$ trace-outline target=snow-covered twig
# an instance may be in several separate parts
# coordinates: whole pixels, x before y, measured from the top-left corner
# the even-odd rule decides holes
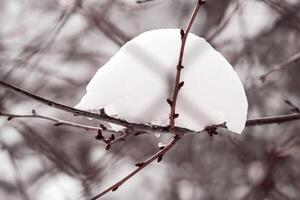
[[[88,112],[83,110],[76,109],[63,104],[58,103],[54,101],[47,99],[24,90],[7,83],[0,80],[0,85],[6,88],[28,97],[39,102],[60,110],[71,113],[76,116],[82,116],[86,117],[100,120],[105,121],[123,126],[128,128],[132,130],[136,133],[151,133],[158,132],[165,133],[169,132],[168,127],[164,126],[149,125],[145,124],[136,123],[132,123],[125,120],[112,117],[104,114],[100,114]],[[293,113],[295,114],[280,115],[276,116],[262,117],[250,119],[246,120],[246,127],[273,124],[279,124],[297,120],[300,120],[300,113]],[[175,127],[173,132],[180,133],[195,133],[195,131],[188,129],[179,127]],[[221,125],[216,125],[220,128],[225,128],[223,124],[219,124]]]

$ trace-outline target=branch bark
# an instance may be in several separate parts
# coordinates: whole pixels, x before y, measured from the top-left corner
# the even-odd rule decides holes
[[[58,103],[54,101],[36,95],[7,83],[0,80],[0,86],[4,87],[15,92],[28,97],[39,102],[51,107],[67,112],[71,113],[75,116],[81,116],[109,122],[120,125],[133,130],[138,133],[139,132],[145,132],[149,133],[158,132],[165,133],[169,132],[169,128],[165,126],[147,125],[146,124],[132,123],[125,120],[120,119],[109,116],[105,114],[99,114],[85,111],[73,108],[63,104]],[[246,122],[246,127],[273,124],[279,124],[297,120],[300,120],[300,113],[294,113],[296,114],[291,114],[272,116],[249,119]],[[179,127],[175,127],[173,131],[177,133],[199,133],[204,130],[197,131]],[[217,126],[220,128],[226,128],[221,124]],[[211,125],[215,127],[215,125]]]

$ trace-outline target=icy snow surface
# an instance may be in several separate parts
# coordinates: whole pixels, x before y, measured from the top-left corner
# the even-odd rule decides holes
[[[170,108],[166,101],[166,99],[172,96],[181,42],[179,29],[160,29],[143,33],[125,44],[104,66],[99,69],[90,82],[87,87],[87,93],[76,107],[80,109],[91,110],[105,108],[106,113],[133,122],[160,125],[168,125],[169,119]],[[176,126],[187,128],[197,131],[203,130],[206,126],[225,122],[229,130],[240,134],[244,128],[247,114],[247,100],[243,86],[238,76],[226,59],[219,53],[204,39],[190,33],[187,40],[183,63],[184,67],[181,78],[184,84],[179,93],[176,109],[179,116],[176,120]]]

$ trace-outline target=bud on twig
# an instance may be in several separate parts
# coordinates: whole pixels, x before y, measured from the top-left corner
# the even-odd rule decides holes
[[[185,35],[185,33],[183,29],[180,30],[181,39],[183,39]]]
[[[100,140],[102,140],[104,138],[102,134],[102,131],[100,130],[98,130],[98,133],[96,137],[95,138],[95,139]]]
[[[136,167],[140,167],[143,166],[144,163],[142,162],[137,163],[135,165]]]
[[[115,139],[115,135],[113,133],[110,138],[111,142],[112,141]]]
[[[171,107],[173,103],[171,99],[170,100],[168,97],[167,102]]]
[[[162,155],[158,157],[157,162],[161,162],[163,158],[163,155]]]
[[[185,81],[183,81],[179,83],[179,88],[180,90],[182,86],[183,88],[184,82]]]
[[[102,124],[99,125],[100,127],[101,128],[104,130],[107,130],[107,128]]]
[[[112,145],[108,144],[107,143],[106,150],[108,150],[112,147],[110,146]]]
[[[179,113],[178,115],[177,113],[173,115],[173,117],[174,119],[179,117]]]
[[[177,68],[177,70],[180,70],[184,68],[184,66],[180,65],[178,65]]]

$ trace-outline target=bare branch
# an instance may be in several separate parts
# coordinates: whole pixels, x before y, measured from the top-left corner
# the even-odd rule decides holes
[[[81,124],[67,121],[56,118],[51,117],[38,114],[37,114],[35,110],[32,110],[32,114],[30,115],[20,115],[8,113],[5,113],[0,111],[0,116],[8,117],[7,118],[7,120],[11,120],[15,118],[33,118],[42,119],[54,122],[54,126],[68,126],[86,130],[87,131],[98,131],[98,135],[94,138],[101,141],[107,145],[106,149],[108,150],[114,144],[118,142],[125,141],[126,139],[129,135],[133,135],[134,132],[133,132],[128,129],[123,130],[119,131],[115,131],[111,129],[105,127],[101,123],[99,127],[98,127]],[[106,133],[106,135],[110,135],[109,137],[105,138],[102,134],[102,133]]]
[[[293,114],[283,115],[267,117],[252,119],[248,119],[246,122],[246,127],[255,126],[265,125],[270,124],[279,124],[291,121],[300,120],[300,113],[297,113]]]
[[[140,171],[147,166],[152,162],[162,156],[172,148],[180,139],[180,137],[179,136],[175,136],[173,140],[162,149],[152,156],[146,160],[136,164],[137,168],[125,177],[105,190],[99,194],[94,196],[89,200],[95,200],[101,197],[107,193],[111,191],[115,191],[123,184],[129,179],[139,172]]]
[[[183,65],[183,59],[186,41],[191,28],[195,19],[200,8],[200,7],[206,2],[202,0],[198,0],[195,7],[194,8],[193,12],[186,29],[185,31],[181,29],[181,46],[180,50],[178,63],[176,67],[177,69],[175,84],[173,95],[171,100],[167,100],[170,105],[171,105],[171,109],[169,117],[169,126],[171,130],[173,130],[175,126],[175,119],[180,115],[176,113],[176,106],[178,94],[180,89],[183,85],[184,82],[180,82],[181,74],[182,69],[184,68]]]
[[[67,121],[56,118],[41,115],[34,112],[33,114],[29,115],[20,115],[16,114],[6,113],[0,111],[0,116],[4,116],[8,117],[8,120],[11,120],[15,118],[34,118],[43,119],[54,122],[54,126],[64,126],[62,125],[68,126],[75,127],[83,129],[87,131],[92,130],[94,131],[103,130],[101,127],[88,126],[88,125],[81,124]]]

